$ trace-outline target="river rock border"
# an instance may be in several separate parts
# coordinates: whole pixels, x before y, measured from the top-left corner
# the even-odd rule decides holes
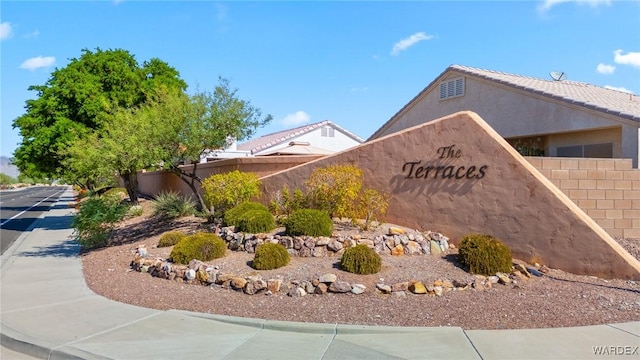
[[[279,276],[264,280],[261,275],[247,275],[243,276],[224,272],[217,266],[211,266],[197,259],[192,260],[188,265],[178,265],[161,258],[150,259],[145,245],[136,248],[134,258],[130,265],[133,271],[148,273],[152,276],[183,283],[222,287],[238,291],[250,295],[261,293],[268,295],[283,292],[292,297],[300,297],[309,294],[342,293],[363,294],[367,288],[363,284],[340,281],[335,274],[327,273],[318,278],[285,281]],[[226,242],[230,250],[254,253],[257,246],[265,242],[280,243],[286,247],[291,255],[304,257],[337,256],[342,254],[346,248],[360,244],[365,244],[378,252],[393,255],[408,255],[441,254],[451,247],[446,236],[436,232],[419,233],[415,232],[406,233],[403,229],[391,227],[386,235],[378,235],[371,239],[359,235],[323,237],[294,237],[277,235],[235,233],[233,228],[221,228],[219,234]],[[479,291],[491,288],[495,283],[517,287],[519,281],[529,279],[533,275],[540,276],[549,270],[545,267],[530,267],[520,262],[515,262],[511,273],[497,273],[492,276],[475,275],[473,280],[439,280],[427,283],[416,280],[412,280],[391,284],[377,283],[374,292],[405,297],[407,293],[440,296],[449,291],[462,291],[470,288]]]

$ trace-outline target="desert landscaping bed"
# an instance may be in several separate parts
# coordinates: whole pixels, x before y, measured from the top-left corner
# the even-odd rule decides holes
[[[145,215],[127,220],[120,225],[113,236],[111,246],[83,254],[83,270],[88,286],[98,294],[117,301],[160,310],[175,309],[243,317],[290,321],[397,326],[457,326],[467,329],[506,329],[560,327],[624,322],[640,320],[640,282],[627,280],[606,280],[588,276],[578,276],[551,268],[543,277],[534,276],[508,284],[496,283],[489,287],[458,289],[434,296],[401,291],[385,294],[375,288],[377,284],[392,285],[413,280],[430,284],[437,280],[471,284],[477,278],[459,267],[456,259],[457,249],[451,249],[439,255],[382,255],[382,271],[372,275],[355,275],[339,269],[339,256],[311,257],[292,257],[290,265],[276,270],[256,271],[250,265],[254,254],[228,250],[225,257],[206,262],[207,266],[238,276],[259,276],[265,279],[278,278],[284,282],[315,279],[329,273],[336,275],[338,280],[367,286],[363,294],[328,292],[322,295],[288,296],[286,291],[249,295],[226,286],[192,284],[153,277],[144,272],[133,271],[130,265],[139,246],[147,247],[147,258],[167,258],[172,248],[155,248],[159,238],[164,231],[177,229],[187,232],[211,229],[202,219],[191,217],[173,221],[159,221],[149,217],[146,210]],[[640,254],[640,239],[617,239],[637,259]],[[336,228],[342,234],[357,233],[355,229],[345,226]],[[364,238],[375,233],[358,233]]]

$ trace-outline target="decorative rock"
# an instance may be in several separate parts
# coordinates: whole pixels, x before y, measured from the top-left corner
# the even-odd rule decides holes
[[[351,292],[354,294],[358,295],[364,293],[366,286],[362,284],[353,284],[352,287]]]
[[[422,248],[419,243],[418,243],[414,241],[408,241],[408,242],[405,246],[404,251],[405,249],[405,254],[410,255],[418,255],[422,254]]]
[[[309,281],[303,281],[301,285],[302,288],[309,294],[311,294],[315,292],[315,286]]]
[[[443,292],[443,288],[440,286],[434,286],[434,292],[436,296],[442,296]]]
[[[202,265],[204,265],[204,262],[201,261],[196,259],[194,259],[189,262],[188,267],[189,269],[193,269],[197,271],[201,266]]]
[[[324,246],[317,246],[317,245],[313,248],[312,252],[312,256],[315,257],[325,257],[327,253],[326,247]]]
[[[207,283],[209,280],[209,275],[206,271],[200,270],[199,269],[196,273],[196,279],[201,282],[203,283]],[[165,276],[160,276],[163,277]]]
[[[431,254],[430,241],[422,241],[424,242],[420,242],[420,245],[424,254],[429,255]]]
[[[421,281],[417,281],[417,282],[410,284],[408,288],[409,291],[415,294],[426,294],[427,292],[427,290],[425,286]]]
[[[405,233],[404,229],[397,227],[389,227],[388,234],[389,235],[400,235],[405,234]]]
[[[324,283],[332,283],[336,281],[337,280],[337,276],[334,274],[330,273],[326,273],[319,277],[319,282]]]
[[[310,249],[312,249],[314,248],[316,244],[316,240],[312,237],[308,237],[304,242],[304,246]]]
[[[494,275],[495,276],[490,276],[487,278],[487,282],[488,281],[493,284],[498,283],[499,279],[500,281],[499,277]]]
[[[502,284],[509,284],[511,283],[511,279],[506,274],[502,273],[496,273],[496,275],[499,279],[499,282]]]
[[[439,243],[433,240],[430,240],[430,254],[437,255],[441,254],[442,253],[442,249],[440,247]]]
[[[193,269],[188,269],[185,274],[185,278],[188,280],[194,280],[196,277],[196,271]]]
[[[267,282],[267,289],[272,293],[276,293],[280,291],[280,288],[282,284],[282,279],[269,279]]]
[[[336,240],[332,240],[327,244],[327,248],[330,250],[335,252],[340,250],[343,249],[343,244],[340,242]]]
[[[514,264],[514,266],[515,270],[519,271],[521,274],[528,278],[532,277],[528,270],[525,266],[519,263],[516,264]]]
[[[327,285],[324,283],[319,283],[317,287],[316,285],[315,292],[313,293],[320,295],[322,295],[326,293],[328,289]]]
[[[391,255],[395,256],[399,256],[404,254],[404,247],[400,244],[391,249]]]
[[[401,283],[396,283],[391,286],[392,293],[393,292],[400,291],[404,291],[408,290],[409,286],[409,282],[399,282]]]
[[[329,244],[332,240],[330,237],[320,237],[316,239],[315,246],[325,246]]]
[[[247,282],[244,288],[244,292],[249,295],[253,295],[262,290],[267,289],[267,283],[260,279],[255,279],[257,280],[253,280],[247,281]]]
[[[331,283],[328,288],[329,292],[339,293],[343,293],[350,292],[352,288],[350,284],[348,282],[342,281],[337,281],[332,283]]]
[[[406,297],[406,292],[404,291],[395,291],[391,293],[393,296],[400,297]]]
[[[234,289],[239,290],[245,289],[244,288],[247,282],[247,280],[241,277],[235,277],[231,279],[231,285]]]
[[[288,296],[293,297],[301,297],[306,295],[307,294],[305,290],[301,288],[296,286],[297,287],[293,287],[287,294]]]
[[[138,253],[140,257],[144,258],[147,257],[148,253],[148,252],[145,246],[143,245],[142,245],[137,248],[137,253]]]
[[[386,294],[390,294],[392,290],[391,291],[391,286],[379,283],[377,285],[376,283],[376,288],[381,291],[381,292]]]
[[[361,239],[356,243],[361,244],[363,244],[369,247],[370,248],[374,248],[374,246],[375,246],[373,241],[368,239]]]

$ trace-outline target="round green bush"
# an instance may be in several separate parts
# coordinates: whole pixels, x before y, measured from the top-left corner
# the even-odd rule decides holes
[[[169,259],[172,262],[178,264],[188,264],[191,260],[195,259],[203,261],[207,261],[223,257],[226,251],[226,244],[217,234],[201,232],[185,237],[176,244],[172,250]]]
[[[342,256],[340,264],[342,269],[349,272],[363,275],[370,274],[374,274],[380,271],[381,267],[381,256],[373,249],[364,244],[361,244],[347,249]]]
[[[477,234],[471,234],[464,237],[460,243],[458,257],[463,266],[467,267],[471,273],[485,275],[493,275],[498,272],[509,273],[512,267],[512,257],[510,249],[499,240],[489,235]]]
[[[176,245],[179,241],[186,237],[187,235],[179,231],[168,231],[170,232],[165,232],[160,238],[158,242],[157,247],[167,247]]]
[[[253,267],[258,270],[267,270],[276,269],[287,265],[290,260],[290,256],[286,248],[282,245],[278,243],[266,243],[257,247],[253,263]]]
[[[306,235],[307,236],[331,236],[333,229],[333,222],[327,212],[319,210],[309,209],[301,209],[292,213],[287,219],[285,223],[286,228],[285,232],[289,235],[294,236]]]
[[[269,212],[268,208],[264,205],[262,203],[246,201],[228,210],[224,214],[224,223],[228,226],[239,226],[242,216],[247,212],[253,210],[260,210],[264,211]]]
[[[276,227],[275,220],[273,216],[269,211],[259,210],[251,210],[246,212],[241,216],[237,229],[238,231],[252,233],[268,232],[272,230]]]

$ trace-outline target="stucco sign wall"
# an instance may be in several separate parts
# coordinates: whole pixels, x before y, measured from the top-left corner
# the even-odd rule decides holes
[[[598,225],[523,158],[478,115],[471,112],[460,112],[365,143],[353,149],[298,166],[266,177],[262,179],[265,200],[285,185],[291,188],[304,188],[304,182],[315,168],[336,164],[354,164],[363,170],[365,186],[389,193],[391,197],[385,221],[422,230],[432,230],[444,233],[455,242],[469,233],[483,233],[493,235],[506,243],[516,257],[527,260],[537,255],[548,266],[579,274],[588,274],[608,278],[625,278],[640,279],[640,263],[627,252]]]

